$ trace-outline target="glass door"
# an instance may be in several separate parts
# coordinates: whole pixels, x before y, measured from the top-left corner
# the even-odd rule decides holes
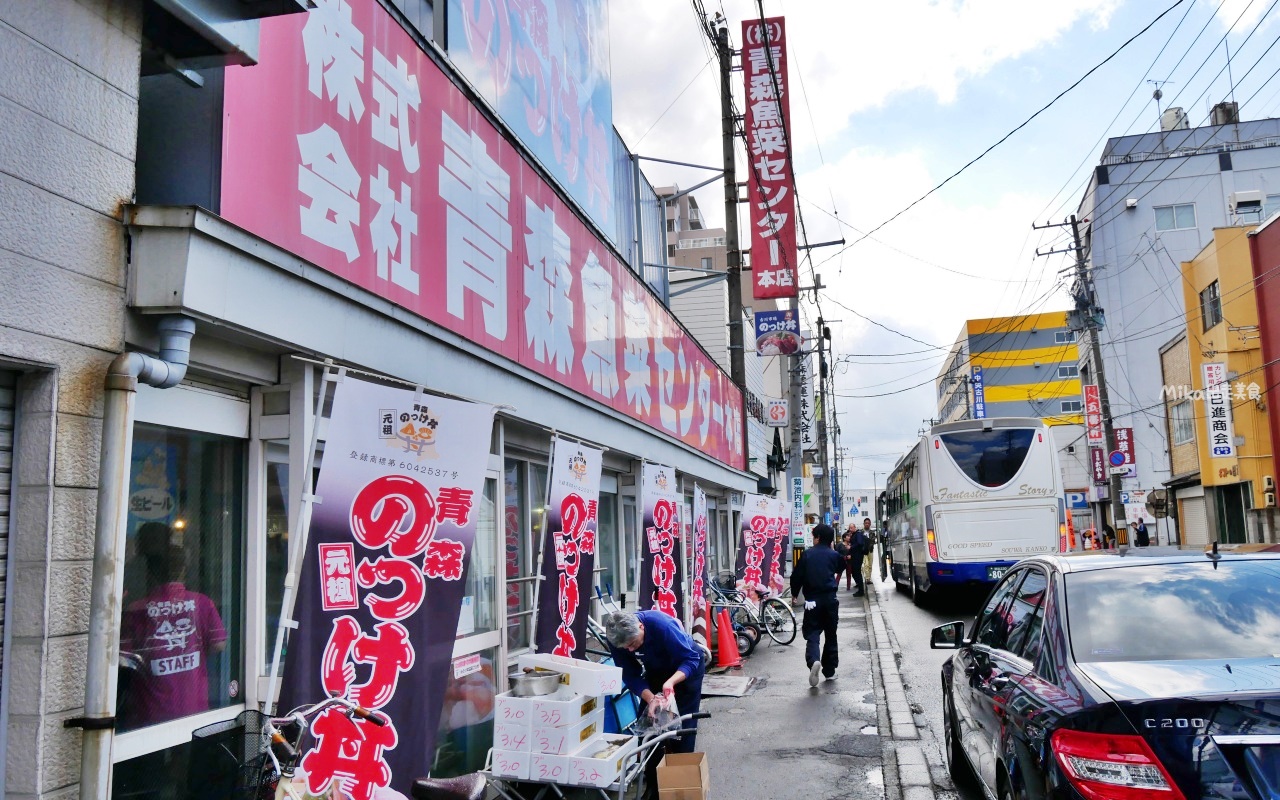
[[[502,507],[499,489],[501,474],[491,470],[485,482],[477,530],[466,581],[466,591],[460,612],[452,666],[450,670],[439,724],[437,749],[431,771],[433,777],[455,776],[483,769],[486,752],[493,744],[494,696],[505,689],[504,657],[501,631],[504,617],[499,604],[499,587],[503,585],[498,569],[499,538],[498,509]]]

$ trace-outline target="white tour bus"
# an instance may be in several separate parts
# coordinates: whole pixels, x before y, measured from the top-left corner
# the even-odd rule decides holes
[[[891,572],[898,589],[912,591],[917,604],[940,588],[994,583],[1020,557],[1067,550],[1067,519],[1061,475],[1054,441],[1046,424],[1035,418],[985,418],[936,425],[896,464],[881,498],[888,529]]]

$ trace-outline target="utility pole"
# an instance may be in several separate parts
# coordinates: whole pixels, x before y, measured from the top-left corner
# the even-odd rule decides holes
[[[741,283],[742,257],[738,239],[738,186],[736,178],[735,131],[731,80],[733,52],[729,44],[727,22],[718,15],[714,22],[716,47],[718,51],[721,85],[722,135],[727,270],[726,281],[728,297],[730,373],[733,383],[746,392],[745,356]],[[744,413],[743,442],[747,442]]]
[[[1077,217],[1073,214],[1063,223],[1032,226],[1034,230],[1050,227],[1070,227],[1074,243],[1069,247],[1042,253],[1037,250],[1037,256],[1045,256],[1055,253],[1074,252],[1076,261],[1073,291],[1075,310],[1069,314],[1069,325],[1072,330],[1085,333],[1089,337],[1090,358],[1098,391],[1104,433],[1105,461],[1110,469],[1109,454],[1118,450],[1100,344],[1103,310],[1097,305],[1095,292],[1087,271]],[[1122,483],[1120,474],[1108,474],[1109,498],[1112,511],[1112,523],[1116,531],[1117,543],[1125,528],[1125,512],[1122,500]]]
[[[829,510],[833,507],[832,494],[829,488],[832,484],[828,446],[828,417],[830,410],[826,388],[827,378],[826,345],[830,338],[830,334],[823,320],[820,316],[817,321],[818,383],[817,392],[822,413],[821,418],[817,420],[817,440],[819,451],[819,462],[822,469],[822,480],[818,485],[816,493],[820,499],[819,508]]]

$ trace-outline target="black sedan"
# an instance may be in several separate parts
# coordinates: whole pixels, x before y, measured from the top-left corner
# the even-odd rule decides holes
[[[1228,553],[1146,548],[1111,554],[1086,553],[1038,557],[1019,562],[994,588],[967,639],[962,621],[933,629],[932,647],[958,650],[941,668],[947,759],[957,783],[976,782],[988,798],[1076,800],[1280,800],[1280,547],[1241,547]]]

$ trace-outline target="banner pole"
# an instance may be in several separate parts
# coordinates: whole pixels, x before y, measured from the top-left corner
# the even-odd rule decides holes
[[[543,580],[543,568],[546,552],[546,539],[550,502],[550,498],[557,444],[561,436],[552,428],[546,480],[544,491],[544,504],[541,529],[538,538],[538,544],[539,552],[535,574],[536,578],[532,595],[532,611],[530,627],[530,644],[533,652],[538,652],[537,627]]]
[[[303,565],[313,505],[322,501],[313,494],[315,486],[313,480],[315,453],[318,447],[322,415],[332,385],[336,389],[336,385],[344,380],[347,371],[345,367],[338,367],[336,374],[329,371],[335,367],[332,359],[327,359],[322,375],[322,386],[317,398],[315,412],[313,416],[309,448],[305,455],[304,468],[301,478],[305,481],[294,536],[290,537],[290,548],[279,619],[273,651],[268,686],[262,701],[262,713],[268,714],[274,713],[279,687],[277,682],[287,629],[296,628],[297,622],[292,619],[297,592],[298,578]]]

